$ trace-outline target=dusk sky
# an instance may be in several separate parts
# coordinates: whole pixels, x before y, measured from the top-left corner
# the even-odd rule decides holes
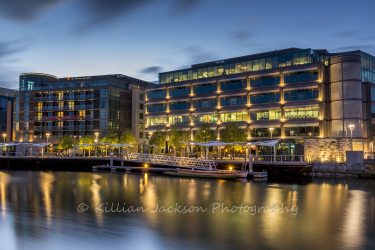
[[[319,49],[327,49],[332,52],[360,49],[375,56],[375,17],[374,12],[375,0],[342,0],[338,1],[326,0],[305,1],[301,0],[230,0],[130,0],[126,1],[114,0],[0,0],[0,87],[17,88],[19,73],[34,72],[51,74],[60,77],[67,77],[109,74],[123,74],[149,81],[157,80],[157,73],[188,67],[195,63],[246,55],[292,47]]]

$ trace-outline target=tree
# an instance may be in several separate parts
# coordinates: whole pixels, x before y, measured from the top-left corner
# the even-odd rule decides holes
[[[85,137],[81,138],[79,142],[79,145],[88,144],[93,144],[95,143],[95,139],[94,135],[88,134],[86,134]],[[89,156],[90,154],[90,150],[95,148],[93,147],[95,146],[82,146],[84,147],[79,147],[84,150],[89,150]]]
[[[159,129],[160,130],[158,130],[152,134],[149,144],[154,145],[161,149],[165,147],[165,143],[167,138],[167,134]]]
[[[102,143],[115,144],[117,144],[119,141],[118,135],[117,133],[113,131],[109,131],[101,140]],[[107,155],[107,150],[106,153]]]
[[[245,130],[241,129],[233,122],[232,122],[228,124],[227,124],[225,128],[220,131],[220,136],[222,141],[227,143],[236,142],[245,142],[246,140],[246,135],[247,135]],[[233,154],[234,152],[234,150],[237,149],[241,148],[241,146],[227,146],[227,148],[232,149],[233,149]],[[233,160],[234,158],[234,154],[233,155]]]
[[[73,147],[74,142],[73,138],[71,138],[68,134],[64,134],[59,140],[58,147],[58,149],[63,150],[72,149]]]
[[[205,123],[203,123],[197,132],[194,137],[194,141],[197,142],[204,142],[213,141],[217,138],[216,137],[214,133],[210,128],[209,124]]]
[[[137,141],[134,136],[131,129],[126,128],[122,134],[120,138],[120,143],[125,144],[132,143],[136,143]],[[128,151],[127,149],[127,153],[129,153]]]
[[[174,155],[175,157],[176,155],[176,148],[182,148],[186,147],[186,145],[179,142],[182,141],[190,141],[189,131],[177,131],[177,129],[175,125],[174,125],[171,130],[169,134],[169,142],[172,147],[173,147]]]

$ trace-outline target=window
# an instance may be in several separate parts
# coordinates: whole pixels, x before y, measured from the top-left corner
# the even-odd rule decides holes
[[[15,130],[18,131],[19,131],[19,122],[16,122],[15,125]]]
[[[288,91],[284,92],[284,101],[288,101],[303,100],[315,99],[319,98],[319,90],[317,89],[306,89],[306,90]]]
[[[18,103],[16,103],[15,107],[15,111],[18,112],[19,112],[19,110],[20,104]]]
[[[252,87],[269,86],[280,84],[280,76],[266,76],[268,77],[264,77],[252,78],[250,82],[250,86]]]
[[[15,113],[15,121],[19,121],[19,113]]]
[[[117,90],[110,89],[109,92],[109,98],[116,99],[120,99],[120,92]]]
[[[290,74],[288,74],[284,75],[284,83],[293,83],[310,81],[314,81],[318,80],[318,71],[309,71],[307,72],[301,72]]]
[[[207,100],[202,100],[194,101],[193,103],[193,107],[196,108],[205,108],[216,107],[217,105],[217,99],[211,99]]]
[[[109,121],[108,124],[108,129],[113,130],[119,130],[119,122],[117,121]]]
[[[29,122],[24,122],[24,130],[29,130]],[[27,138],[27,140],[28,140],[28,139]]]
[[[119,111],[113,110],[109,110],[109,119],[117,119],[118,121],[119,117]],[[104,110],[99,110],[102,111]],[[107,111],[106,109],[105,111]]]
[[[220,102],[221,106],[230,106],[241,105],[245,105],[247,102],[247,96],[243,96],[239,97],[235,97],[221,98]]]
[[[165,117],[159,117],[155,118],[147,118],[147,124],[150,126],[165,125],[167,124],[167,118]]]
[[[139,119],[143,119],[143,113],[139,113]]]
[[[147,105],[147,111],[150,112],[162,112],[166,110],[166,104],[155,104],[153,105]]]
[[[144,100],[144,95],[142,94],[141,93],[139,97],[141,97],[138,99],[143,100]]]
[[[194,93],[198,94],[201,93],[206,93],[213,92],[217,91],[217,84],[215,83],[213,84],[206,84],[198,85],[194,86]]]
[[[254,111],[250,112],[250,119],[255,121],[258,120],[272,120],[281,119],[281,111],[279,108],[278,110],[274,110],[258,111]]]
[[[285,114],[285,118],[287,119],[306,118],[315,118],[319,117],[319,108],[317,107],[310,107],[306,108],[300,108],[286,109],[284,110]]]
[[[114,100],[110,99],[105,101],[109,101],[109,108],[114,109],[120,109],[120,101],[118,100]]]
[[[204,115],[194,115],[193,117],[193,121],[195,124],[206,123],[214,123],[218,121],[218,114],[206,114]]]
[[[139,104],[139,109],[142,110],[144,109],[144,104]]]
[[[24,96],[24,100],[25,102],[29,102],[30,100],[29,96],[30,98],[30,94],[29,93],[25,93]]]
[[[248,112],[246,111],[242,111],[244,112],[238,112],[226,113],[220,114],[220,121],[223,122],[234,122],[243,121],[247,121],[247,116]]]
[[[177,110],[190,109],[191,107],[191,102],[178,102],[176,103],[170,103],[169,105],[169,109],[172,110]]]
[[[170,89],[169,92],[169,96],[174,97],[174,96],[178,96],[189,95],[191,92],[191,88],[189,87],[181,87],[183,88],[178,88]]]
[[[24,114],[24,121],[29,121],[29,113],[27,112],[25,113]]]
[[[109,129],[108,128],[108,121],[106,120],[100,120],[99,123],[99,128],[103,130]]]
[[[245,79],[241,80],[237,80],[233,81],[221,82],[220,86],[220,90],[222,91],[229,90],[240,89],[247,88],[247,80]]]
[[[153,91],[147,92],[147,98],[149,99],[162,98],[166,97],[167,93],[167,91],[165,90],[160,90],[156,91]],[[140,98],[142,101],[143,99],[142,97],[142,99]]]
[[[145,134],[143,132],[139,132],[139,138],[143,138],[143,134]]]
[[[319,136],[320,134],[320,130],[319,126],[298,126],[296,127],[285,127],[285,136]]]
[[[23,135],[23,139],[24,141],[28,141],[29,139],[29,133],[28,132],[24,132]]]
[[[100,98],[108,98],[108,89],[100,89]]]
[[[266,128],[252,128],[251,131],[251,137],[271,137],[271,134],[269,129],[268,127]],[[281,136],[281,129],[280,127],[278,128],[274,128],[274,131],[272,132],[272,136],[275,137]]]
[[[99,115],[100,114],[99,118],[102,119],[108,119],[108,110],[100,110],[100,111]]]
[[[108,108],[108,99],[101,99],[100,102],[100,108]]]
[[[143,129],[144,127],[144,123],[139,123],[139,129]]]
[[[169,117],[169,123],[173,125],[176,124],[190,124],[191,118],[190,120],[190,116],[171,116],[173,117]]]
[[[255,95],[251,95],[250,98],[252,104],[259,103],[263,103],[278,102],[281,100],[281,96],[280,93],[265,93],[263,94]]]

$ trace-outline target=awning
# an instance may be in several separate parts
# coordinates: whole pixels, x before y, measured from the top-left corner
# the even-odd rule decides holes
[[[171,103],[177,102],[186,101],[190,100],[191,97],[182,97],[184,98],[172,99],[168,99],[168,102]]]
[[[219,114],[226,113],[240,112],[247,111],[247,108],[245,107],[241,108],[234,108],[230,110],[226,109],[220,110],[218,112]]]
[[[159,104],[161,104],[167,102],[167,100],[160,100],[160,101],[146,102],[146,105]]]
[[[316,122],[312,123],[294,123],[284,124],[284,127],[298,127],[303,126],[301,127],[306,126],[319,126],[319,122]]]
[[[284,74],[298,72],[309,71],[318,69],[318,67],[312,67],[308,68],[300,69],[293,70],[289,70],[282,72]]]
[[[204,101],[205,100],[216,99],[218,94],[216,93],[217,94],[201,97],[203,96],[197,97],[193,97],[192,100],[200,100]]]
[[[305,103],[307,104],[301,103],[297,103],[295,104],[290,104],[284,105],[284,109],[297,108],[313,107],[319,107],[319,103]]]
[[[271,89],[269,90],[264,90],[254,91],[250,90],[250,95],[254,94],[269,93],[273,93],[278,92],[281,90],[279,89]]]
[[[246,80],[246,78],[244,75],[243,77],[233,78],[223,79],[217,81],[219,82],[231,81],[236,80]]]
[[[253,128],[267,128],[276,127],[280,127],[281,125],[281,123],[271,123],[269,124],[250,124],[250,127]]]
[[[279,72],[275,72],[266,74],[253,75],[249,76],[249,78],[253,78],[267,76],[279,75],[281,73]]]
[[[175,113],[171,113],[167,114],[171,117],[172,116],[189,116],[191,112],[192,111],[182,111],[184,112]]]
[[[154,114],[150,115],[146,115],[145,118],[152,118],[161,117],[165,117],[168,115],[166,114]]]
[[[177,88],[182,87],[188,86],[192,83],[188,82],[187,83],[181,84],[170,86],[166,87],[169,89]]]
[[[283,90],[284,92],[287,91],[299,90],[308,89],[314,89],[320,87],[317,85],[314,85],[310,86],[300,86],[292,87],[284,88]]]

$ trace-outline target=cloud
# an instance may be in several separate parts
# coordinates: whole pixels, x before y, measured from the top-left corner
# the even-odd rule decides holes
[[[173,12],[175,14],[183,14],[194,9],[198,4],[202,2],[202,0],[201,1],[197,0],[180,0],[176,1],[173,1],[174,5]]]
[[[66,2],[68,0],[0,0],[0,12],[9,18],[17,21],[26,22],[33,21],[39,17],[44,12],[50,9],[58,4],[62,2]]]
[[[233,31],[232,33],[232,37],[234,40],[241,41],[246,40],[252,37],[253,35],[250,31],[246,30],[236,30],[238,31]]]
[[[162,67],[158,66],[150,66],[152,67],[148,67],[141,70],[140,73],[147,74],[156,74],[162,71]]]
[[[346,51],[361,50],[366,52],[367,51],[371,51],[375,50],[375,45],[373,44],[368,44],[366,45],[361,45],[349,46],[339,47],[332,49],[333,51],[342,52]]]
[[[189,46],[184,49],[184,53],[185,53],[191,58],[190,60],[192,64],[201,63],[207,61],[211,61],[218,57],[215,54],[208,51],[205,51],[202,47],[198,46]]]

